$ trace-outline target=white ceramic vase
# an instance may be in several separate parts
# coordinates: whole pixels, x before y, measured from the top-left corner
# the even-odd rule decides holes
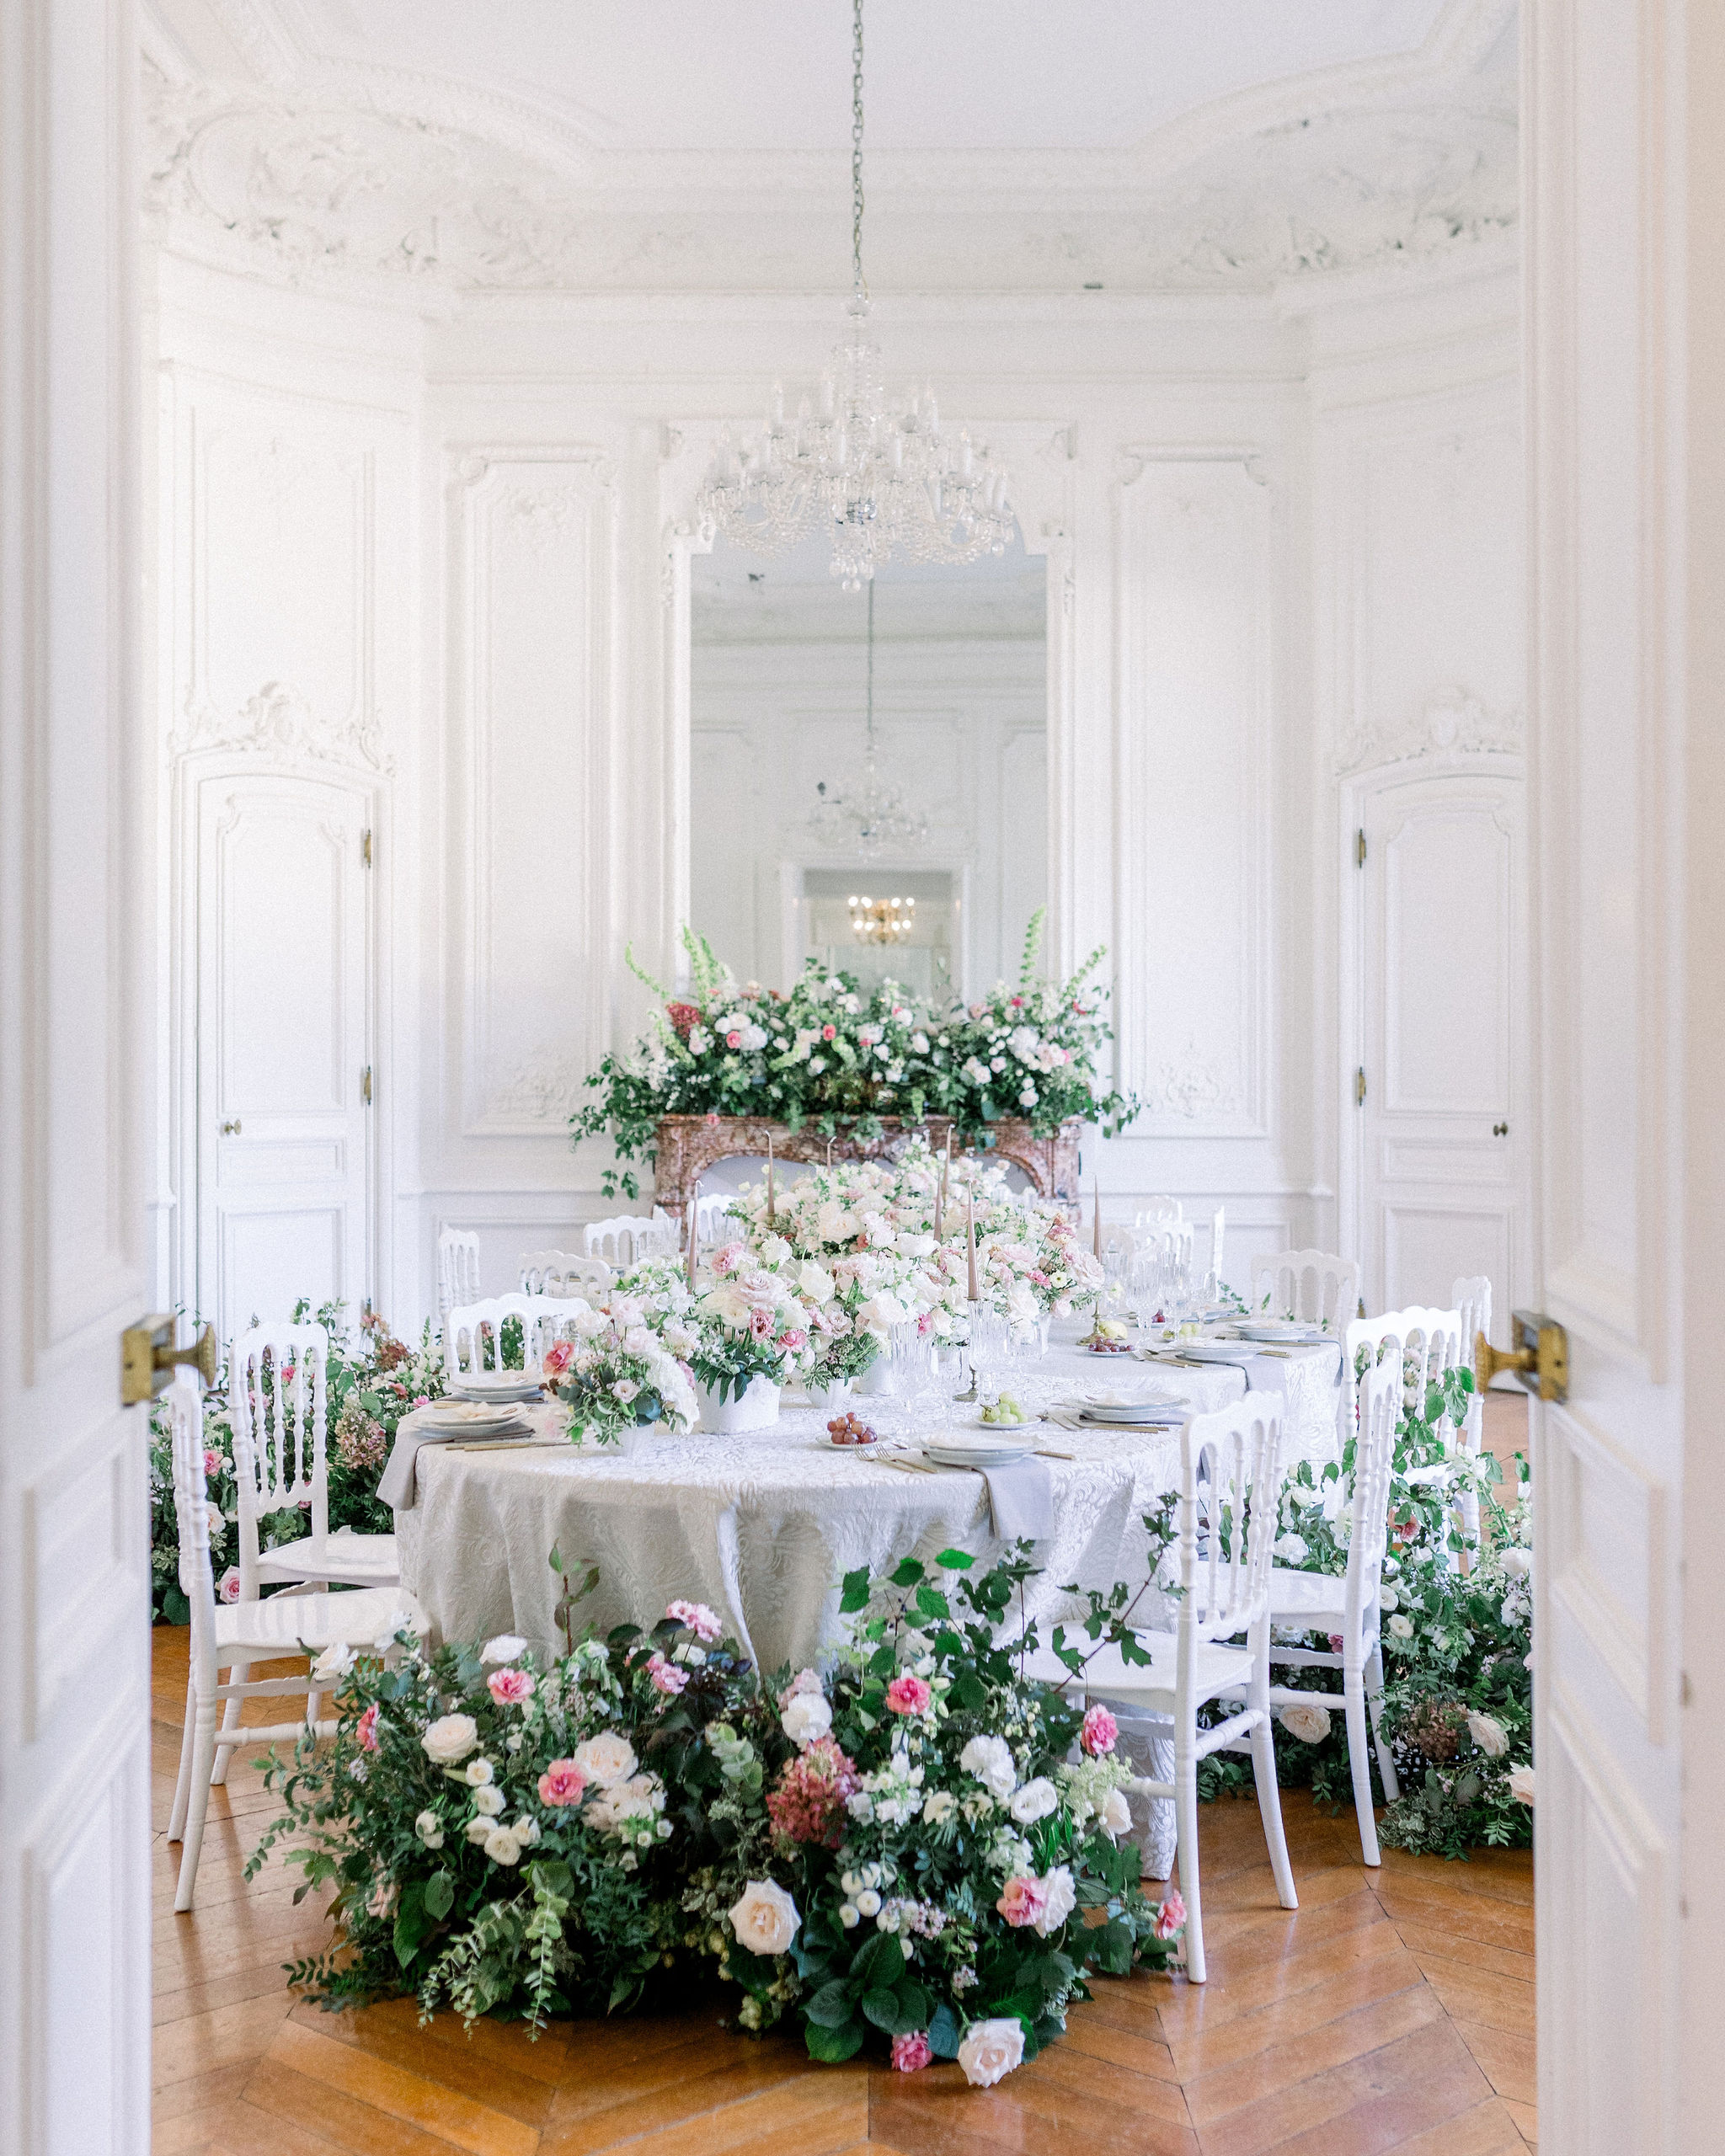
[[[853,1384],[857,1396],[866,1397],[888,1397],[892,1396],[891,1358],[884,1353],[878,1353]]]
[[[710,1433],[729,1433],[751,1432],[772,1427],[779,1420],[781,1385],[759,1375],[751,1380],[740,1398],[734,1394],[723,1398],[698,1380],[696,1386],[701,1428]]]
[[[812,1404],[818,1409],[829,1413],[836,1413],[845,1409],[853,1396],[854,1385],[851,1379],[840,1379],[826,1384],[810,1381],[806,1387]]]

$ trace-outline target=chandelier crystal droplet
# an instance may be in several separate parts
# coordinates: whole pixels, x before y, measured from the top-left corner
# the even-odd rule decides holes
[[[764,428],[739,443],[724,430],[697,503],[699,520],[757,556],[782,555],[806,536],[826,531],[833,545],[830,572],[855,590],[895,554],[921,562],[961,564],[1003,552],[1015,530],[1007,470],[969,432],[943,430],[932,385],[894,404],[883,378],[879,350],[866,334],[870,301],[862,269],[862,0],[853,0],[852,205],[853,295],[847,305],[852,324],[813,396],[804,394],[788,418],[782,385],[775,384]]]

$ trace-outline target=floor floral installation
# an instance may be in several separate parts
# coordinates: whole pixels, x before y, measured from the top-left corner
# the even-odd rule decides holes
[[[1140,1885],[1113,1717],[1076,1710],[1022,1671],[1034,1632],[1011,1650],[997,1642],[1031,1568],[1022,1556],[975,1577],[968,1555],[948,1550],[932,1574],[908,1559],[884,1582],[855,1574],[843,1583],[850,1634],[832,1668],[761,1675],[740,1660],[710,1609],[677,1601],[655,1626],[578,1638],[544,1671],[515,1637],[424,1652],[409,1635],[372,1657],[332,1650],[318,1671],[340,1694],[338,1737],[266,1769],[285,1808],[252,1856],[254,1871],[280,1842],[312,1886],[334,1882],[334,1945],[293,1974],[332,2004],[416,1991],[424,2009],[528,2019],[651,2006],[697,1972],[738,1987],[737,2023],[755,2031],[793,2019],[812,2058],[841,2063],[871,2046],[905,2072],[955,2057],[973,2084],[988,2087],[1057,2036],[1092,1977],[1171,1966],[1184,1917],[1176,1893],[1153,1903]]]

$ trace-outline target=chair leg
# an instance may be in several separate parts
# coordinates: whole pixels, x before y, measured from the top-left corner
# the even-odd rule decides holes
[[[1364,1667],[1364,1684],[1381,1776],[1386,1801],[1395,1802],[1399,1796],[1399,1786],[1390,1747],[1385,1740],[1381,1731],[1382,1663],[1381,1647],[1375,1643]]]
[[[190,1784],[189,1803],[174,1904],[176,1913],[191,1909],[210,1790],[215,1774],[211,1755],[216,1753],[216,1702],[212,1699],[198,1703]],[[225,1770],[225,1754],[220,1761],[221,1769]]]
[[[1361,1672],[1350,1669],[1344,1675],[1345,1710],[1351,1774],[1364,1863],[1370,1867],[1378,1867],[1381,1860],[1372,1800],[1370,1753],[1368,1749],[1366,1709]]]
[[[1285,1908],[1297,1908],[1298,1903],[1285,1839],[1276,1773],[1273,1730],[1268,1716],[1252,1730],[1251,1742],[1256,1787],[1267,1846],[1280,1904]]]
[[[196,1697],[194,1680],[189,1677],[176,1786],[167,1835],[169,1844],[180,1841],[187,1812],[195,1734]]]
[[[240,1699],[231,1697],[224,1703],[221,1726],[225,1733],[239,1726],[242,1704]],[[211,1771],[212,1786],[225,1784],[229,1763],[232,1755],[231,1748],[222,1748],[216,1753]],[[228,1670],[228,1681],[233,1684],[243,1684],[248,1679],[250,1666],[248,1662],[231,1665]]]
[[[1191,1983],[1203,1984],[1207,1979],[1202,1926],[1198,1836],[1197,1764],[1188,1740],[1176,1745],[1175,1800],[1180,1886],[1187,1913],[1185,1940],[1187,1976]]]

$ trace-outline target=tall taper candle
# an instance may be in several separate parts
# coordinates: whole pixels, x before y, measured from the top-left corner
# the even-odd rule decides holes
[[[770,1134],[768,1142],[766,1183],[766,1219],[770,1229],[773,1225],[776,1213],[775,1198],[773,1138]]]
[[[686,1201],[686,1212],[688,1231],[688,1286],[692,1294],[696,1290],[698,1241],[698,1178]]]
[[[1095,1257],[1100,1262],[1103,1253],[1103,1242],[1098,1172],[1093,1178],[1093,1248]]]
[[[934,1230],[937,1240],[943,1232],[944,1215],[948,1201],[948,1181],[952,1149],[952,1133],[949,1126],[947,1134],[945,1151],[938,1189]]]
[[[967,1192],[967,1246],[969,1272],[968,1283],[968,1299],[974,1305],[980,1299],[977,1273],[974,1215],[974,1192]]]

